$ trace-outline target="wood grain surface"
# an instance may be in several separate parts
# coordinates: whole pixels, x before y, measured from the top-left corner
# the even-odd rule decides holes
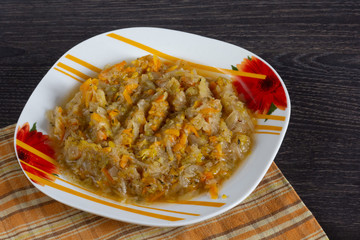
[[[194,1],[70,1],[24,1],[2,0],[0,6],[0,128],[16,122],[28,98],[45,73],[63,53],[76,44],[92,36],[108,31],[125,27],[146,26],[167,28],[189,32],[225,41],[245,48],[257,54],[270,63],[282,77],[289,91],[292,107],[290,125],[282,146],[275,161],[331,239],[359,239],[360,231],[360,212],[359,207],[360,193],[360,125],[360,1],[292,1],[226,1],[222,0]]]

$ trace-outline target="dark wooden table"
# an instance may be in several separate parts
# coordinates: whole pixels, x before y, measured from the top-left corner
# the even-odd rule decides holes
[[[290,4],[285,1],[198,1],[171,2],[165,1],[93,1],[72,3],[72,1],[30,1],[1,0],[0,7],[0,127],[15,123],[23,107],[31,93],[46,72],[63,53],[76,44],[92,36],[115,29],[138,26],[149,26],[175,29],[214,38],[241,46],[259,55],[271,64],[283,78],[290,94],[292,105],[292,114],[289,128],[281,148],[276,158],[276,162],[331,239],[359,239],[360,231],[359,191],[360,161],[360,124],[360,6],[359,1],[316,1]]]

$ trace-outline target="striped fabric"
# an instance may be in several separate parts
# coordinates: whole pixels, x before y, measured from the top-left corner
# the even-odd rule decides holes
[[[21,170],[14,153],[13,138],[15,124],[0,130],[0,217],[1,221],[0,228],[0,239],[132,239],[242,239],[301,239],[305,240],[328,239],[326,235],[312,214],[306,207],[274,162],[266,175],[255,191],[242,203],[228,212],[200,223],[182,227],[161,228],[136,225],[112,220],[81,211],[62,204],[48,197],[37,190],[26,178]]]

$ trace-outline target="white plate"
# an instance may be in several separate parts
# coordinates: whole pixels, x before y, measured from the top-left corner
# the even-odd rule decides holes
[[[22,128],[23,135],[16,139],[16,132],[14,137],[17,156],[25,174],[34,185],[40,191],[56,200],[72,207],[112,219],[149,226],[179,226],[194,223],[205,220],[220,214],[234,207],[246,198],[256,187],[270,166],[277,153],[286,132],[290,116],[290,99],[285,86],[279,75],[264,61],[253,53],[234,45],[216,40],[178,31],[156,28],[145,28],[141,27],[117,30],[95,36],[75,46],[62,56],[47,73],[38,85],[29,99],[22,112],[17,124],[19,130],[26,122],[31,125],[36,122],[38,132],[29,132],[26,127]],[[212,67],[217,68],[231,69],[231,65],[240,64],[244,59],[251,58],[253,62],[257,59],[273,73],[279,88],[277,94],[281,91],[283,96],[282,110],[276,109],[265,122],[264,115],[255,115],[259,118],[252,152],[236,172],[223,186],[220,190],[219,199],[213,200],[207,195],[200,196],[188,202],[167,203],[144,206],[118,203],[89,192],[65,181],[61,175],[50,175],[43,172],[54,173],[56,166],[49,163],[51,153],[44,149],[44,145],[39,139],[41,133],[46,134],[48,129],[48,122],[45,116],[47,111],[62,103],[66,97],[70,96],[74,91],[87,76],[93,77],[97,75],[96,71],[108,64],[114,64],[124,60],[131,60],[150,53],[154,53],[161,57],[167,57],[172,56]],[[264,80],[252,79],[260,84]],[[226,199],[221,198],[222,194],[228,195]],[[273,94],[267,92],[263,94]],[[38,171],[34,166],[42,171]]]

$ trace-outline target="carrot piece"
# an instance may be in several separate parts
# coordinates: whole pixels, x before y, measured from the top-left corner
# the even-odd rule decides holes
[[[154,63],[153,67],[153,71],[157,72],[157,70],[158,72],[161,66],[161,62],[159,58],[155,55],[153,55],[153,63]]]
[[[136,68],[134,67],[126,67],[128,68],[124,69],[124,72],[128,73],[133,72],[137,71],[136,70]]]
[[[90,101],[94,101],[95,100],[94,91],[98,90],[97,89],[98,81],[98,79],[94,79],[90,78],[84,82],[80,87],[80,90],[82,94],[82,101],[85,102],[86,107],[88,107]]]
[[[223,154],[222,150],[222,146],[221,143],[218,143],[215,147],[216,151],[217,149],[217,155],[216,153],[217,157],[221,158]]]
[[[180,139],[179,143],[183,146],[185,146],[187,142],[187,136],[182,130],[181,132]]]
[[[120,161],[120,166],[121,168],[125,168],[127,163],[129,159],[129,156],[127,155],[123,155]]]
[[[212,200],[213,199],[217,199],[218,197],[218,188],[216,182],[214,185],[213,183],[210,187],[210,191],[209,192]]]
[[[153,131],[156,131],[158,127],[157,125],[152,125],[151,128]]]
[[[193,125],[189,124],[186,124],[185,129],[189,131],[190,132],[194,133],[196,137],[199,137],[199,135],[196,129]]]
[[[132,93],[134,89],[135,90],[139,85],[135,83],[136,84],[130,84],[125,87],[126,90],[130,93]]]
[[[217,137],[215,136],[210,136],[209,139],[210,142],[215,143],[217,141]]]
[[[124,133],[128,135],[130,137],[134,136],[133,135],[132,130],[134,129],[130,128],[127,128],[129,129],[124,129],[123,132]]]
[[[152,89],[150,89],[144,92],[147,94],[152,95],[156,92]]]
[[[109,109],[108,114],[110,118],[112,126],[113,125],[117,125],[118,123],[118,121],[116,117],[120,113],[119,110],[115,109],[114,110],[110,110]]]
[[[98,131],[97,134],[98,139],[101,140],[106,140],[107,138],[106,132],[105,134],[103,131]]]
[[[99,79],[103,81],[107,81],[107,79],[106,74],[110,72],[110,71],[114,69],[118,71],[121,71],[124,67],[126,65],[126,61],[121,61],[123,62],[114,65],[104,70],[99,73]]]
[[[94,78],[90,78],[84,82],[80,87],[80,90],[81,92],[89,90],[92,87],[94,87],[98,85],[98,79]]]
[[[126,61],[121,61],[123,62],[114,65],[113,67],[117,69],[115,70],[121,71],[124,67],[126,65]]]
[[[210,83],[209,87],[211,91],[214,91],[215,90],[217,86],[216,82],[210,82]]]
[[[123,95],[125,99],[128,103],[128,104],[132,104],[132,100],[130,94],[132,94],[133,90],[134,90],[140,85],[136,84],[130,84],[126,86],[124,92],[123,90]]]
[[[164,195],[165,193],[166,192],[162,191],[157,194],[148,199],[149,202],[152,202],[156,200],[157,199],[158,199]]]
[[[128,104],[132,104],[133,103],[131,98],[129,94],[126,89],[123,91],[123,95]]]
[[[116,117],[120,112],[118,111],[120,110],[115,109],[113,110],[108,111],[109,116],[112,118]]]
[[[180,131],[177,129],[166,129],[165,132],[165,134],[174,135],[178,137],[180,135]]]
[[[178,143],[179,144],[177,144],[173,147],[173,151],[176,152],[177,152],[184,147],[182,145]]]
[[[113,184],[116,182],[114,180],[109,173],[107,168],[102,168],[101,170],[104,174],[107,179]]]
[[[211,128],[207,129],[209,130],[204,130],[205,133],[210,136],[212,133],[211,132]],[[206,120],[206,119],[205,118],[205,120]]]
[[[202,114],[209,114],[218,112],[220,111],[214,108],[203,108],[205,109],[201,109],[200,112]]]
[[[207,180],[208,179],[213,179],[214,177],[213,173],[211,172],[205,172],[204,174]]]
[[[170,72],[173,71],[179,67],[176,65],[175,65],[171,67],[166,70],[166,72]]]
[[[97,122],[102,122],[104,120],[102,116],[101,116],[97,113],[92,113],[91,115],[91,119]]]
[[[155,101],[156,102],[160,102],[165,100],[165,95],[163,94],[159,96]]]
[[[176,152],[181,151],[179,150],[185,149],[185,147],[187,143],[187,137],[186,133],[182,130],[181,131],[179,143],[175,144],[174,148],[173,146],[173,151]]]

